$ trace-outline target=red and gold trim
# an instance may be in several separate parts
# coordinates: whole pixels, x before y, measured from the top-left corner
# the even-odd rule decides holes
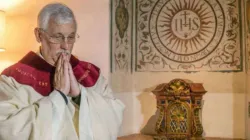
[[[53,85],[52,85],[54,77],[55,69],[55,67],[51,65],[35,53],[33,52],[29,52],[26,56],[17,63],[4,70],[2,73],[2,75],[13,77],[18,83],[28,85],[32,87],[43,96],[48,96],[53,89]],[[92,64],[87,62],[81,61],[80,61],[75,57],[72,54],[70,61],[71,64],[73,69],[74,74],[79,83],[81,83],[83,86],[88,87],[94,86],[98,79],[100,74],[100,72],[99,68]]]

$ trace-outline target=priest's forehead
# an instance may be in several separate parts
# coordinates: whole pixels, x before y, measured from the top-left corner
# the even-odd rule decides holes
[[[51,34],[52,35],[62,35],[67,36],[76,34],[77,30],[76,32],[76,27],[74,23],[72,22],[60,24],[56,22],[52,19],[51,19],[48,25],[47,32]]]

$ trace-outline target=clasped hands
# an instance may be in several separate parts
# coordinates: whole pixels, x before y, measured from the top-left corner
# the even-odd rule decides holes
[[[58,90],[62,92],[66,95],[73,97],[75,97],[79,95],[80,93],[80,88],[78,83],[74,75],[71,64],[70,65],[69,58],[70,56],[65,53],[61,53],[58,60],[56,64],[56,68],[54,78],[54,89]]]

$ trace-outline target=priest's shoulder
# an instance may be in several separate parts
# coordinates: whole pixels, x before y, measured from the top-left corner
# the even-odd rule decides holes
[[[52,71],[52,69],[50,65],[35,53],[31,51],[32,52],[27,53],[23,58],[16,63],[9,67],[5,69],[2,73],[2,75],[11,76],[19,76],[17,77],[23,76],[27,78],[27,74],[28,75],[30,75],[34,74],[38,77],[42,77],[43,76],[38,74],[47,74],[47,73]],[[28,77],[32,77],[33,76],[28,76]],[[48,67],[50,68],[47,68]]]
[[[15,79],[20,79],[18,78],[24,79],[24,78],[28,80],[29,79],[35,79],[37,74],[34,74],[38,71],[36,69],[30,66],[23,64],[19,62],[18,62],[14,64],[5,69],[1,74],[2,75],[8,76],[9,77],[13,77]]]
[[[90,87],[94,86],[98,79],[100,75],[100,68],[93,64],[89,62],[83,61],[79,61],[78,65],[73,68],[74,73],[77,79],[80,84],[86,87]]]

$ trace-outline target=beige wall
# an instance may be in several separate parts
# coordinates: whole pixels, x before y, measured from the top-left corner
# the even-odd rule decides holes
[[[250,139],[250,110],[249,112],[250,108],[250,86],[247,86],[247,91],[246,100],[246,104],[245,102],[246,106],[245,110],[246,112],[246,133],[247,131],[246,135],[247,139]],[[249,85],[250,81],[250,76],[248,73],[247,80],[247,85]]]
[[[250,52],[249,54],[250,50],[250,34],[248,34],[247,45],[246,50],[248,53],[246,54],[248,54],[246,58],[248,59],[246,59],[248,63],[246,64],[248,64],[247,73],[246,91],[246,97],[245,102],[246,100],[245,106],[247,107],[245,108],[246,114],[246,130],[247,134],[246,134],[247,139],[250,139],[250,85],[249,87],[250,83]]]
[[[207,136],[212,137],[245,138],[245,82],[246,76],[244,72],[234,73],[216,73],[200,72],[191,74],[179,73],[136,73],[133,77],[129,76],[125,77],[117,77],[116,81],[119,85],[114,85],[114,91],[117,91],[116,96],[124,102],[127,107],[124,114],[124,121],[120,135],[125,135],[139,132],[147,123],[150,117],[155,114],[156,109],[155,107],[156,103],[155,98],[149,91],[151,88],[160,83],[167,82],[175,78],[184,78],[189,79],[195,82],[202,82],[208,92],[204,97],[205,102],[203,112],[203,119],[204,129]],[[81,59],[92,62],[101,68],[104,76],[108,78],[109,74],[109,0],[62,0],[73,9],[78,20],[79,33],[81,37],[78,43],[76,43],[74,53]],[[19,59],[26,53],[31,50],[36,50],[39,45],[35,41],[33,30],[36,25],[36,16],[40,7],[53,0],[46,0],[42,1],[38,0],[25,0],[25,4],[18,7],[7,12],[6,44],[5,45],[7,51],[3,53],[0,53],[0,71],[7,66],[15,62]],[[122,90],[126,87],[132,90]],[[147,80],[140,80],[146,78],[151,80],[145,81]]]
[[[12,54],[8,53],[9,54],[5,53],[1,53],[0,51],[0,72],[1,72],[7,67],[11,65],[15,62],[17,62],[20,58],[20,54],[16,53],[10,53]]]

